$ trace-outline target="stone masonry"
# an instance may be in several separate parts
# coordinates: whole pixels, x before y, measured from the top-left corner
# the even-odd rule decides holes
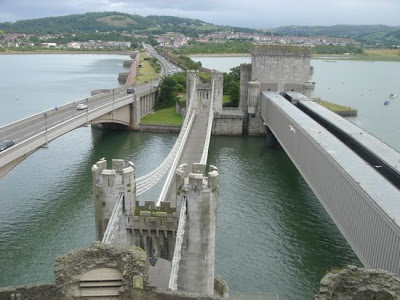
[[[359,268],[355,266],[348,266],[343,269],[336,269],[332,270],[321,280],[319,293],[315,296],[314,300],[389,300],[400,299],[400,279],[395,274],[380,270]]]
[[[305,47],[274,45],[253,45],[251,52],[251,64],[242,64],[240,68],[241,75],[240,86],[240,95],[241,97],[239,106],[244,113],[243,132],[253,135],[265,134],[267,132],[260,115],[260,96],[263,91],[267,91],[284,92],[293,91],[302,93],[308,97],[311,97],[316,84],[310,80],[314,69],[310,66],[311,54],[311,49]]]

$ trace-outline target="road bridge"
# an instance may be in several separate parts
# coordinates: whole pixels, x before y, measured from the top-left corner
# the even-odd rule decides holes
[[[137,129],[141,118],[153,109],[155,103],[157,90],[150,83],[142,86],[137,87],[134,94],[126,94],[126,88],[119,88],[111,90],[108,92],[78,100],[59,107],[56,109],[51,109],[4,126],[0,128],[0,140],[9,139],[15,142],[14,146],[4,151],[0,152],[0,178],[6,174],[14,167],[38,149],[43,147],[47,147],[48,143],[66,133],[79,127],[91,124],[119,124],[132,129]],[[82,104],[87,105],[87,109],[77,110],[77,104]]]

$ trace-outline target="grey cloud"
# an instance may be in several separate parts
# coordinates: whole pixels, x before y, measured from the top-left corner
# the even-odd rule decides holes
[[[97,11],[117,11],[129,13],[136,13],[142,15],[173,15],[183,17],[194,18],[221,25],[226,25],[262,28],[283,25],[323,25],[346,24],[376,24],[399,25],[398,11],[400,13],[400,0],[301,0],[281,0],[277,1],[267,0],[170,0],[70,0],[61,2],[53,0],[0,0],[0,21],[12,21],[24,19],[83,13]]]

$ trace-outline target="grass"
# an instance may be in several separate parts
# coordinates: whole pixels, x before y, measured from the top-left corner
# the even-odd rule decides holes
[[[183,116],[175,112],[175,106],[171,106],[173,107],[164,108],[157,111],[153,113],[151,113],[147,115],[141,119],[141,124],[156,125],[167,125],[165,126],[172,125],[178,126],[182,125],[183,120]]]
[[[315,99],[315,102],[328,109],[334,112],[339,111],[347,111],[356,110],[353,108],[348,106],[344,106],[330,102],[325,100],[319,99]]]
[[[364,53],[362,54],[343,55],[337,54],[323,54],[313,55],[313,58],[321,58],[325,59],[331,57],[335,60],[350,60],[373,61],[400,61],[400,49],[364,49]]]
[[[223,103],[227,103],[230,102],[230,98],[229,95],[223,95]]]
[[[135,79],[135,83],[137,84],[141,84],[149,82],[158,78],[160,76],[159,75],[151,65],[149,61],[144,59],[152,56],[146,53],[140,53],[140,64],[143,66],[137,68],[137,75]]]

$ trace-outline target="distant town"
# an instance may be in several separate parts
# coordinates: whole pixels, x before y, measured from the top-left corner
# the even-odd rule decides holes
[[[223,43],[227,41],[244,41],[262,44],[292,44],[305,46],[328,45],[337,45],[344,46],[348,44],[359,45],[360,43],[352,39],[344,38],[301,36],[287,35],[289,36],[254,33],[234,32],[221,31],[204,34],[199,34],[198,37],[188,37],[181,33],[169,32],[165,34],[151,36],[156,40],[158,45],[167,48],[179,48],[188,45],[191,41],[201,43]],[[132,48],[132,42],[126,41],[114,41],[95,39],[97,40],[77,41],[70,41],[76,34],[51,34],[39,35],[15,33],[3,33],[0,42],[0,48],[33,48],[31,47],[42,48],[73,49],[98,50],[124,50]],[[126,32],[118,33],[125,39],[137,39],[142,40],[150,38],[146,35],[139,35]],[[104,37],[113,33],[111,32],[104,32]],[[53,42],[57,40],[67,40],[67,42]]]

